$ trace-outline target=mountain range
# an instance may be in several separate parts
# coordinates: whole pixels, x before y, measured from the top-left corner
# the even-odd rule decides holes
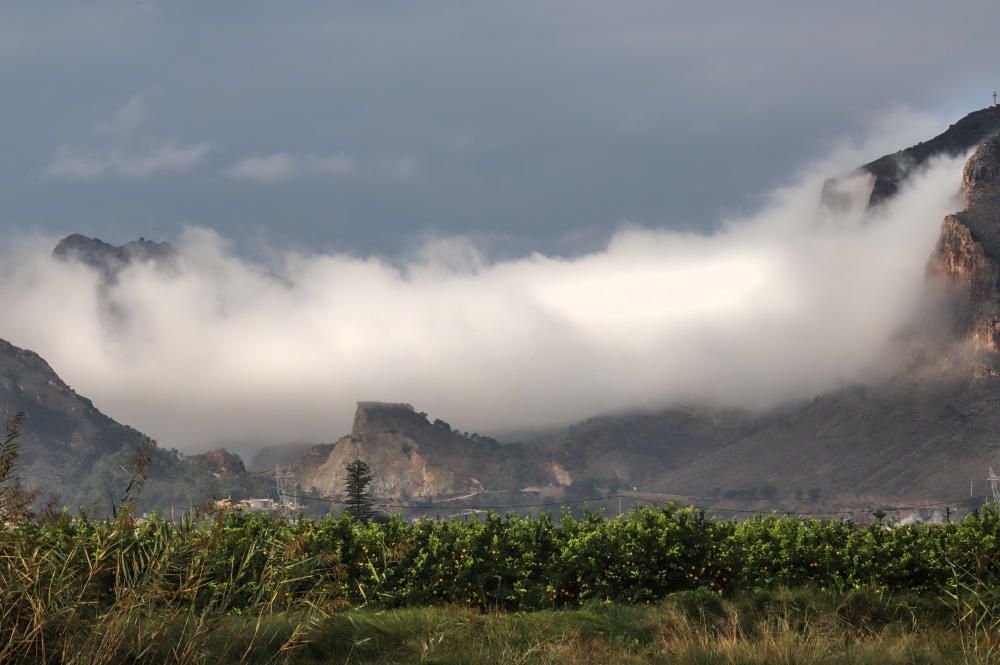
[[[262,450],[254,469],[290,464],[304,487],[331,498],[340,495],[346,463],[360,457],[375,469],[374,494],[401,503],[480,498],[494,494],[562,496],[624,488],[689,497],[716,508],[831,507],[956,500],[985,493],[986,468],[1000,464],[1000,213],[1000,106],[969,114],[935,138],[873,161],[857,169],[870,180],[869,207],[880,206],[897,194],[902,184],[933,157],[975,151],[964,168],[962,186],[964,207],[943,219],[939,241],[927,261],[927,292],[947,291],[951,305],[945,333],[925,334],[918,323],[900,335],[894,351],[906,357],[901,369],[880,382],[850,386],[762,413],[689,406],[647,412],[604,415],[512,444],[461,431],[406,404],[359,401],[351,432],[331,443]],[[65,504],[100,509],[113,503],[116,489],[125,486],[128,457],[144,450],[153,456],[152,471],[144,492],[145,507],[182,506],[207,497],[256,495],[271,492],[268,474],[248,472],[240,459],[222,450],[188,457],[156,446],[149,438],[101,413],[90,401],[72,391],[40,356],[0,340],[0,419],[23,411],[23,479],[61,497]],[[109,284],[133,261],[151,261],[169,267],[177,253],[171,246],[142,239],[120,247],[75,234],[58,243],[54,256],[92,267]],[[823,191],[824,203],[837,205],[834,180]]]

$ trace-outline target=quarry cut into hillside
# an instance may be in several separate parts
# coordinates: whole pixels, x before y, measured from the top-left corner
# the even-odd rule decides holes
[[[476,435],[467,436],[452,429],[449,424],[441,420],[431,421],[408,404],[373,402],[358,402],[351,433],[333,443],[314,446],[296,466],[297,477],[304,487],[314,489],[327,496],[338,496],[343,492],[345,468],[352,460],[361,459],[369,464],[375,475],[371,488],[375,496],[396,499],[415,499],[489,491],[514,491],[525,485],[553,482],[553,477],[523,446],[515,444],[504,445],[494,440]]]

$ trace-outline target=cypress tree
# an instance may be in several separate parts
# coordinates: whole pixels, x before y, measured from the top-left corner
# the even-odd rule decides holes
[[[368,487],[373,478],[368,464],[361,460],[357,459],[347,465],[345,478],[346,486],[345,499],[346,511],[359,521],[368,521],[374,517],[373,500],[369,492]]]

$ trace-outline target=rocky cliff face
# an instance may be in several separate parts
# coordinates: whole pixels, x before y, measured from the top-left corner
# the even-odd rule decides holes
[[[1000,272],[1000,134],[995,134],[984,141],[967,163],[963,175],[963,189],[967,202],[966,209],[945,218],[937,247],[929,262],[930,276],[944,280],[954,292],[956,308],[956,331],[960,338],[969,340],[977,351],[990,354],[997,351],[1000,334],[1000,290],[997,285]]]
[[[550,482],[549,472],[536,463],[521,445],[504,445],[485,437],[463,435],[441,420],[433,422],[407,404],[359,402],[357,408],[351,433],[334,443],[315,446],[297,465],[298,478],[305,487],[315,489],[328,496],[339,496],[343,491],[345,467],[356,458],[366,461],[375,473],[371,490],[378,498],[413,499],[485,491],[512,491],[526,484]]]

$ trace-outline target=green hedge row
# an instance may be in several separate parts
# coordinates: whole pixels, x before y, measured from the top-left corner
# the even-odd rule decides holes
[[[188,521],[178,526],[157,518],[140,523],[61,518],[0,529],[0,566],[38,551],[68,569],[91,570],[97,558],[116,562],[105,571],[106,579],[91,578],[95,601],[116,595],[122,568],[135,580],[155,572],[159,589],[181,588],[195,570],[203,582],[197,591],[206,598],[224,598],[229,611],[252,606],[264,598],[277,603],[299,601],[319,587],[350,603],[390,607],[450,603],[521,610],[569,606],[593,600],[632,603],[654,602],[675,591],[702,589],[720,595],[748,589],[807,586],[835,589],[866,588],[913,591],[938,590],[949,584],[992,584],[1000,578],[1000,515],[991,508],[951,525],[859,526],[849,522],[769,516],[743,521],[713,519],[691,509],[669,507],[638,510],[613,520],[591,513],[580,519],[491,514],[469,521],[356,523],[347,517],[293,521],[237,512],[226,512],[203,524]]]

